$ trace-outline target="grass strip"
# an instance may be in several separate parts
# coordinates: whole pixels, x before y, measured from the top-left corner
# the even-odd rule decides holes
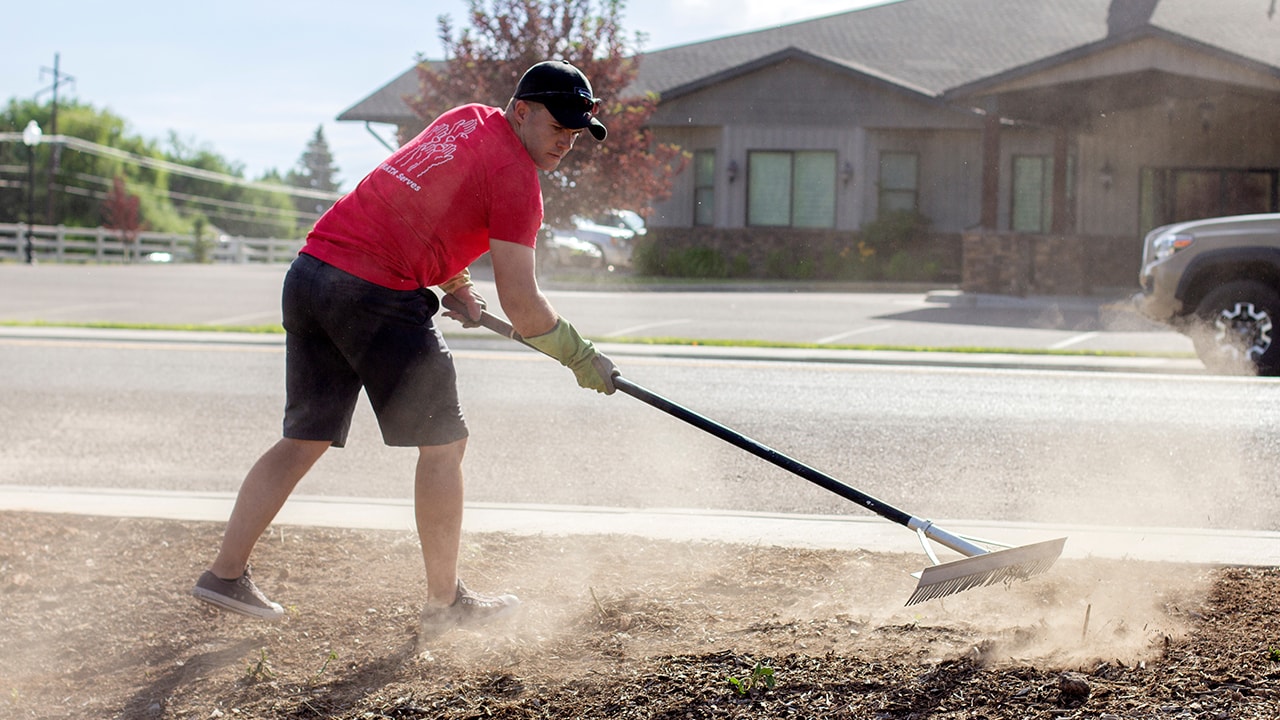
[[[137,323],[87,321],[69,322],[37,321],[0,321],[0,327],[29,327],[76,328],[157,331],[169,331],[227,333],[284,334],[284,329],[280,324],[239,326],[231,325]]]
[[[1167,358],[1183,359],[1196,357],[1193,353],[1084,350],[961,346],[886,345],[868,344],[826,344],[736,339],[700,339],[676,337],[610,337],[591,339],[597,343],[672,346],[811,350],[906,352],[931,353],[994,354],[1041,356]],[[46,327],[162,331],[225,333],[284,334],[284,330],[280,324],[241,326],[195,324],[178,324],[98,322],[0,321],[0,327]],[[467,339],[505,340],[497,337],[488,338],[467,334]],[[446,337],[462,337],[455,333],[445,332]]]

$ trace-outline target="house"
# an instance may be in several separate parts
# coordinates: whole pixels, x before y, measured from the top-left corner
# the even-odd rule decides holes
[[[839,240],[890,210],[909,208],[929,218],[936,236],[962,242],[962,283],[968,290],[996,292],[1078,293],[1135,283],[1143,232],[1164,223],[1207,216],[1280,210],[1280,20],[1272,0],[902,0],[880,6],[644,53],[633,92],[656,91],[661,99],[651,123],[657,137],[692,152],[693,162],[675,182],[673,197],[652,207],[648,222],[661,241],[754,249]],[[401,98],[418,90],[412,69],[342,114],[338,119],[407,124],[417,122]]]

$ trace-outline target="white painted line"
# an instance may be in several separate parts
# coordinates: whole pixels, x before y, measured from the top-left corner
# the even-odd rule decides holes
[[[658,327],[689,323],[691,319],[678,319],[673,320],[644,324],[621,329],[607,334],[603,337],[619,337],[638,332],[647,330]]]
[[[1072,337],[1049,346],[1049,349],[1056,350],[1061,349],[1090,340],[1099,335],[1099,332],[1086,332]]]
[[[815,340],[815,344],[829,344],[845,338],[857,335],[891,328],[892,324],[882,324],[878,325],[868,326],[846,332]]]

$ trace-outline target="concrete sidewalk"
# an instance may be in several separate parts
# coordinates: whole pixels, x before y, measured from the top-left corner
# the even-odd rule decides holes
[[[872,514],[855,516],[803,515],[718,511],[469,503],[466,508],[465,531],[557,536],[588,535],[619,535],[685,542],[718,542],[825,549],[920,553],[923,563],[928,563],[913,532]],[[1280,533],[1270,532],[1143,527],[1129,528],[938,519],[937,525],[957,534],[1017,545],[1067,537],[1063,557],[1267,566],[1280,565]],[[91,488],[50,488],[0,484],[0,510],[225,523],[235,500],[232,493],[152,491]],[[294,495],[286,504],[275,524],[414,531],[412,501],[403,499]],[[939,548],[943,560],[954,559],[949,552]]]

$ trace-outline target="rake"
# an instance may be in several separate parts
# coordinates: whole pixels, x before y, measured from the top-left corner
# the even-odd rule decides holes
[[[1066,537],[1017,547],[953,534],[928,520],[920,519],[719,423],[678,404],[616,374],[612,379],[616,389],[863,507],[916,533],[932,565],[915,574],[918,579],[917,587],[905,604],[910,605],[947,596],[974,588],[1026,579],[1046,572],[1061,554]],[[506,321],[485,311],[480,321],[481,325],[499,334],[524,343],[522,339]],[[964,558],[948,562],[940,562],[931,545],[931,541],[962,554]],[[444,295],[444,306],[456,312],[466,313],[452,296]]]

